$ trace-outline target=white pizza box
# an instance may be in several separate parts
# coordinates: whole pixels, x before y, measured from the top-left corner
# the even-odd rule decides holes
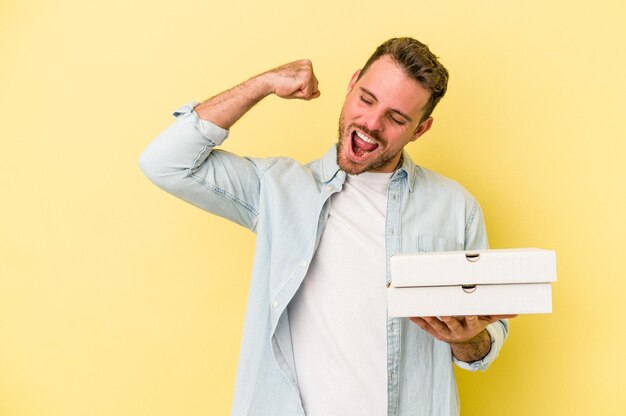
[[[551,282],[556,281],[556,256],[555,251],[533,248],[507,249],[396,254],[390,258],[391,281],[388,287],[388,317],[481,315],[547,313],[552,311]]]

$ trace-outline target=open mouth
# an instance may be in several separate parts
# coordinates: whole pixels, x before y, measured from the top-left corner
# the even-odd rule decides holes
[[[353,154],[359,159],[364,159],[368,154],[377,149],[379,145],[377,144],[375,140],[360,131],[354,130],[351,135],[351,149]]]

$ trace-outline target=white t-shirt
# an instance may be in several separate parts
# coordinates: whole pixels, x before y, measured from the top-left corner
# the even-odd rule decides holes
[[[383,415],[387,413],[387,376],[385,219],[387,200],[387,188],[392,174],[366,172],[356,176],[348,175],[342,191],[331,196],[330,214],[316,253],[304,281],[288,308],[297,377],[305,412],[309,416]]]

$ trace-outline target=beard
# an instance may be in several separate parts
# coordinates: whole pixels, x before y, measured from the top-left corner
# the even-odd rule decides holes
[[[388,154],[387,150],[375,156],[360,163],[354,162],[347,157],[348,147],[353,146],[352,137],[355,127],[360,130],[377,141],[379,147],[387,148],[387,143],[380,135],[370,130],[366,127],[355,123],[345,126],[345,121],[343,111],[340,116],[338,130],[337,161],[338,166],[347,174],[356,175],[365,172],[379,169],[389,164],[391,160],[397,156],[397,154]]]

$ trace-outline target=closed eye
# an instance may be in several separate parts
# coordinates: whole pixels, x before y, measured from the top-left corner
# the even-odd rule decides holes
[[[364,103],[368,105],[372,105],[373,103],[373,102],[367,99],[363,96],[360,96],[360,100]]]
[[[392,121],[393,122],[398,125],[403,125],[406,123],[402,120],[400,120],[396,118],[391,115],[389,116]]]

